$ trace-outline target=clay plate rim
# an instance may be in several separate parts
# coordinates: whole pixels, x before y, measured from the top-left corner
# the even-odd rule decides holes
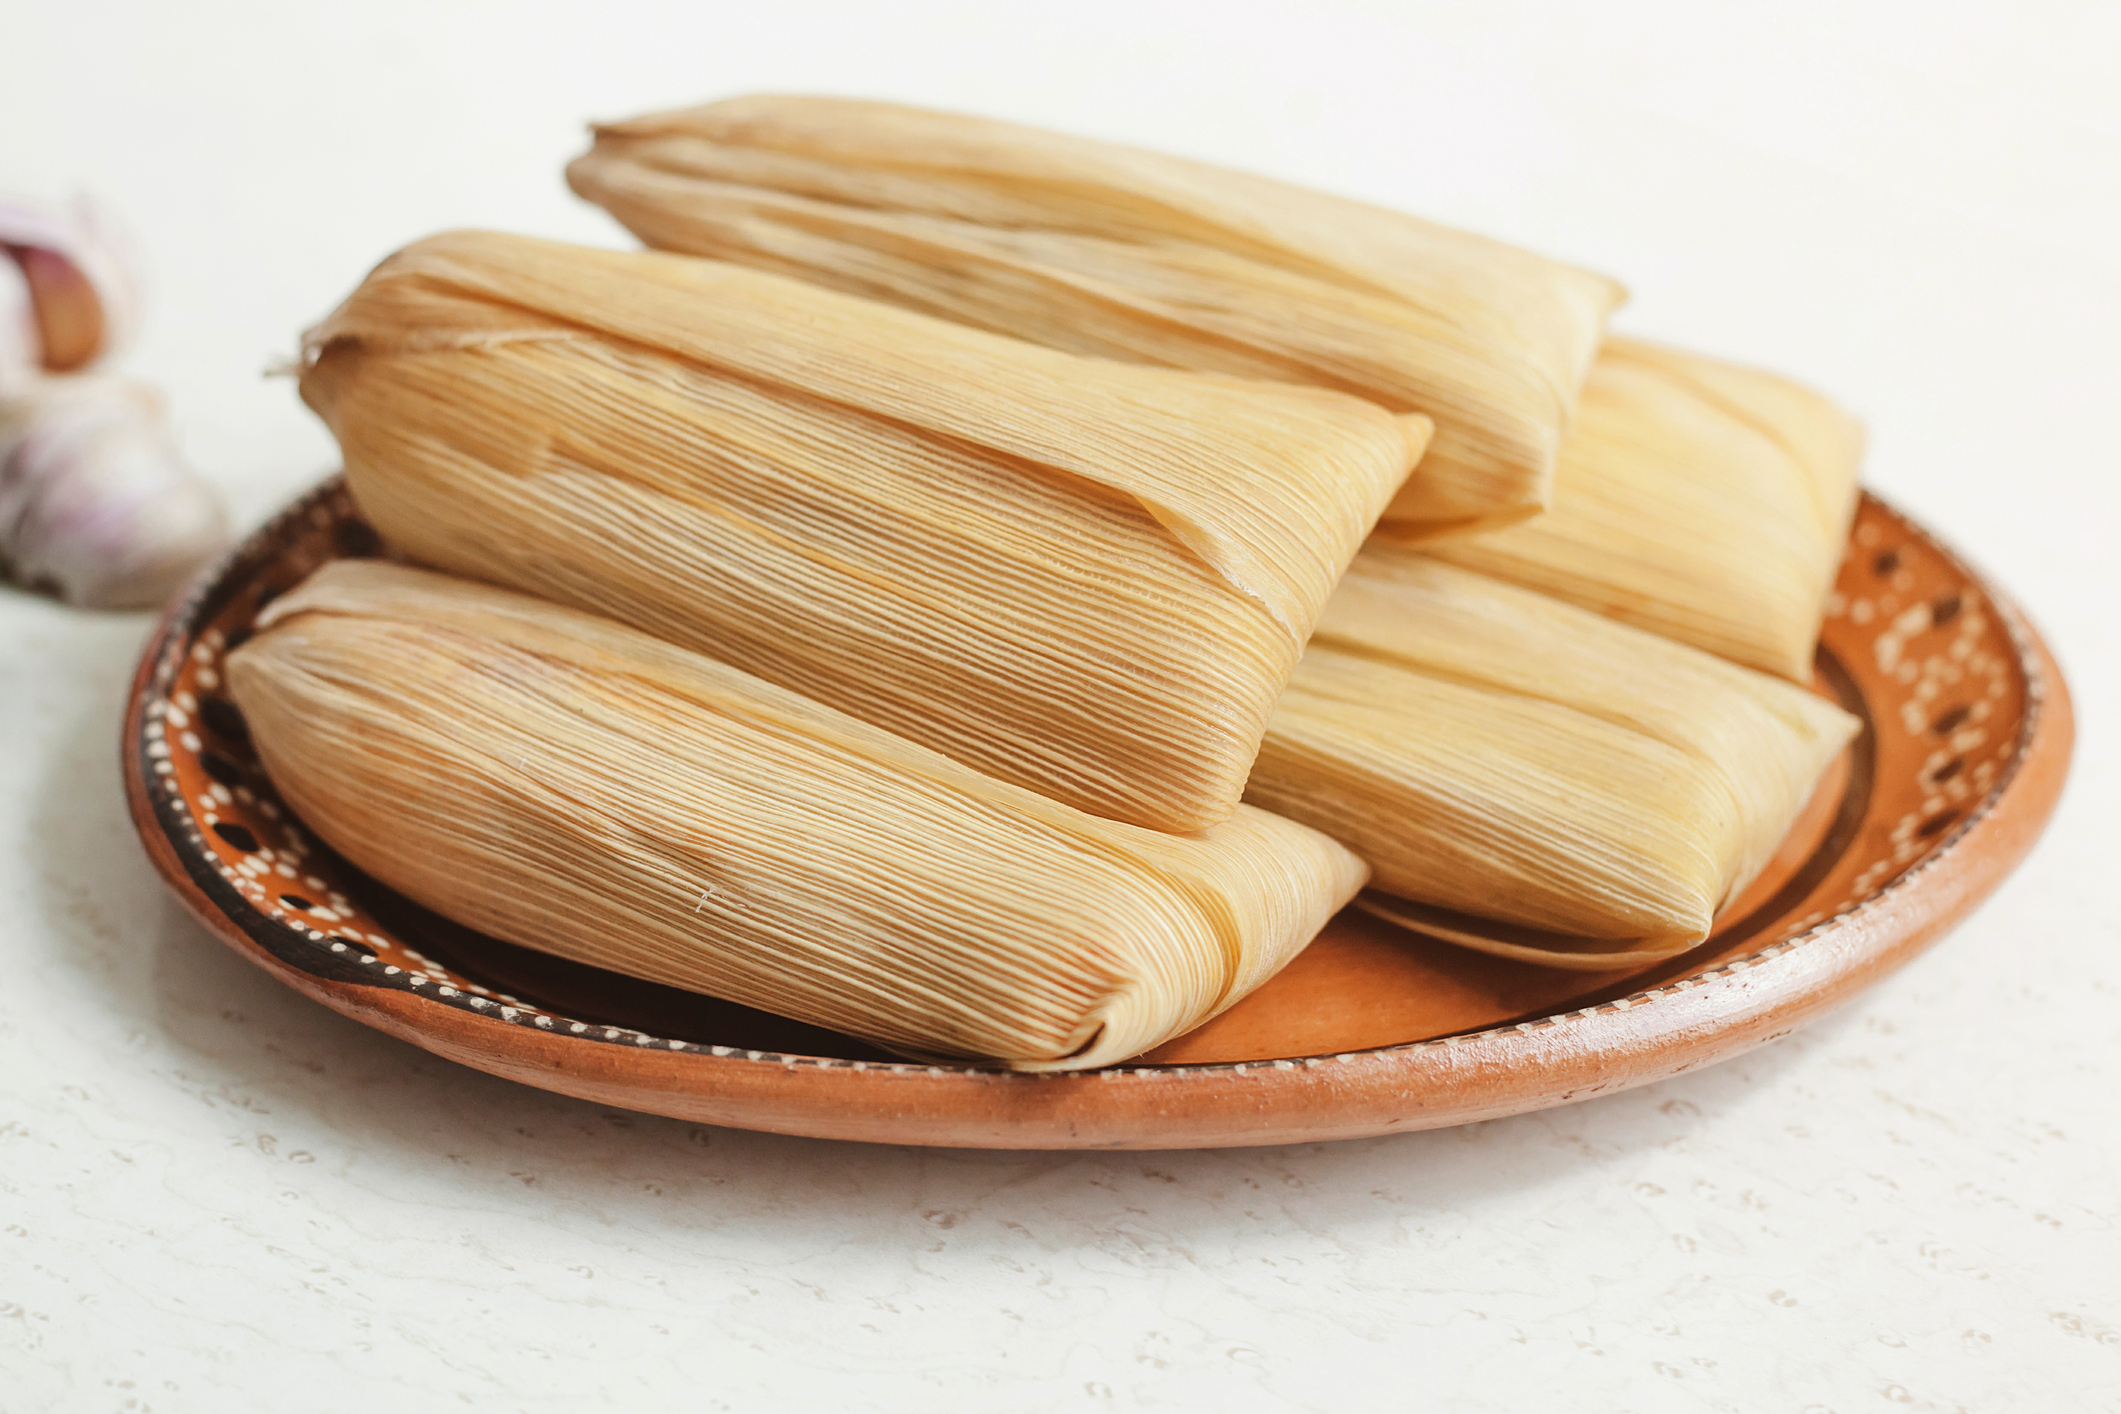
[[[130,694],[121,747],[129,806],[148,853],[165,882],[212,933],[294,989],[376,1029],[478,1069],[595,1102],[698,1122],[828,1138],[944,1146],[1011,1148],[1178,1148],[1296,1143],[1449,1126],[1544,1108],[1644,1084],[1740,1053],[1791,1032],[1919,955],[1993,890],[2032,847],[2059,797],[2074,739],[2073,709],[2055,658],[2011,600],[1923,529],[1875,498],[1866,499],[1949,561],[1994,605],[2015,651],[2027,698],[2019,736],[1998,781],[1941,843],[1911,869],[1809,931],[1678,980],[1575,1010],[1458,1035],[1331,1055],[1235,1063],[1121,1066],[1089,1073],[1028,1075],[978,1068],[834,1059],[637,1039],[638,1046],[522,1026],[415,993],[324,976],[274,955],[203,891],[154,805],[142,740],[157,668],[175,638],[187,634],[222,580],[338,487],[334,481],[305,497],[208,570],[166,612],[144,651]]]

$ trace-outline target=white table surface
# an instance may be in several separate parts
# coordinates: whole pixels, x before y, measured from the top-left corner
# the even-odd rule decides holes
[[[558,180],[586,119],[761,87],[856,92],[973,108],[1251,165],[1476,227],[1616,273],[1635,289],[1619,327],[1790,370],[1844,397],[1873,428],[1869,482],[1966,549],[2021,597],[2063,656],[2084,728],[2072,784],[2046,842],[1980,913],[1919,963],[1808,1032],[1709,1071],[1567,1109],[1444,1132],[1274,1150],[1103,1155],[925,1152],[718,1131],[576,1103],[458,1068],[309,1004],[215,943],[163,894],[129,831],[115,763],[121,692],[148,623],[0,593],[0,1410],[204,1410],[540,1408],[863,1409],[2065,1410],[2121,1408],[2121,907],[2116,901],[2116,441],[2121,385],[2121,9],[2051,0],[1998,7],[1307,4],[829,5],[119,5],[19,3],[0,26],[0,185],[53,194],[86,184],[133,219],[156,280],[149,329],[127,366],[169,387],[186,448],[250,523],[332,466],[329,440],[264,367],[392,246],[441,226],[478,223],[621,244]]]

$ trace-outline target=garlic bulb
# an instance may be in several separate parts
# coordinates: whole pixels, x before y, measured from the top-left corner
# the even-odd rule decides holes
[[[0,387],[0,566],[13,579],[82,606],[105,608],[148,607],[159,603],[224,540],[226,517],[214,488],[184,464],[175,450],[158,393],[139,382],[102,376],[38,377],[19,387]]]

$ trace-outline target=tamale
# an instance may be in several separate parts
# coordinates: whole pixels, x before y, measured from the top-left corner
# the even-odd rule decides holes
[[[1524,585],[1751,667],[1808,682],[1819,623],[1838,568],[1855,506],[1863,433],[1854,419],[1817,393],[1773,375],[1630,340],[1614,339],[1602,349],[1582,392],[1557,470],[1553,505],[1546,515],[1506,529],[1422,546],[1438,558]]]
[[[1352,200],[1179,158],[995,121],[874,102],[758,95],[596,127],[594,148],[568,168],[569,183],[652,246],[738,261],[1077,353],[1333,388],[1436,420],[1436,438],[1420,473],[1404,486],[1385,518],[1412,533],[1439,534],[1520,520],[1545,506],[1562,432],[1609,311],[1625,296],[1615,282],[1504,244]]]
[[[1336,579],[1417,457],[1428,425],[1337,393],[1084,359],[727,263],[657,253],[599,251],[503,235],[458,233],[425,240],[386,261],[308,341],[301,393],[338,437],[354,497],[385,538],[414,560],[598,612],[725,661],[1082,809],[1156,829],[1197,830],[1234,810],[1273,703]]]
[[[1275,713],[1246,800],[1327,832],[1359,853],[1373,868],[1373,911],[1473,947],[1551,965],[1603,968],[1653,960],[1701,942],[1716,911],[1767,864],[1823,772],[1859,727],[1851,715],[1796,686],[1549,598],[1404,550],[1372,543],[1344,578]]]
[[[1324,835],[1249,807],[1194,837],[1162,834],[1080,813],[710,659],[614,623],[511,592],[382,561],[339,561],[273,603],[228,663],[229,684],[273,784],[313,831],[367,874],[441,914],[511,942],[827,1026],[911,1055],[987,1060],[1026,1070],[1090,1068],[1124,1060],[1198,1024],[1269,979],[1362,884],[1363,864]]]

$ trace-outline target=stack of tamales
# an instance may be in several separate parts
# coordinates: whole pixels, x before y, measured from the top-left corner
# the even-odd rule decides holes
[[[306,341],[302,393],[339,438],[355,499],[406,565],[333,565],[272,607],[229,670],[269,773],[314,830],[372,876],[449,917],[515,942],[861,1035],[902,1053],[1046,1069],[1107,1065],[1193,1027],[1262,984],[1368,881],[1365,907],[1437,936],[1538,963],[1616,968],[1685,950],[1768,859],[1855,723],[1800,686],[1852,503],[1858,434],[1831,404],[1774,377],[1602,337],[1618,287],[1596,275],[1410,217],[1160,155],[951,115],[825,99],[751,98],[604,127],[569,179],[664,253],[596,251],[479,232],[433,237],[390,258]]]

